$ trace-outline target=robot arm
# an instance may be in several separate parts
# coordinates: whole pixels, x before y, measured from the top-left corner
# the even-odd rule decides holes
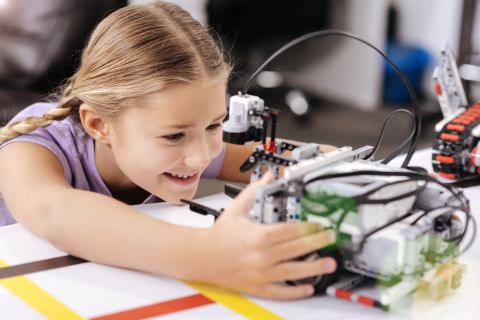
[[[453,179],[472,178],[480,175],[480,104],[475,104],[469,108],[465,108],[468,104],[453,53],[453,51],[447,42],[441,53],[440,65],[435,68],[433,76],[434,82],[434,88],[440,104],[444,119],[435,126],[437,134],[433,147],[432,158],[432,164],[434,171],[444,178]]]

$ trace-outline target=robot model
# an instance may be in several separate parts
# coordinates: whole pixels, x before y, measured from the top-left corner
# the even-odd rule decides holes
[[[320,151],[318,143],[300,146],[276,140],[275,150],[266,151],[264,145],[257,146],[254,152],[241,167],[242,173],[252,169],[252,180],[258,179],[263,166],[268,165],[270,171],[277,173],[279,165],[286,165],[283,177],[256,190],[250,216],[253,222],[268,224],[280,222],[309,221],[321,223],[324,227],[334,229],[337,234],[337,244],[300,258],[309,260],[327,256],[335,258],[339,267],[335,273],[291,282],[291,284],[302,283],[312,283],[318,293],[326,291],[329,295],[385,309],[396,301],[419,287],[424,288],[432,299],[438,300],[450,291],[460,286],[464,266],[457,263],[459,245],[465,233],[462,229],[461,223],[453,218],[459,210],[469,215],[468,202],[460,191],[439,183],[434,179],[406,169],[397,168],[373,162],[372,147],[368,146],[355,150],[350,147],[344,147],[325,154]],[[260,122],[257,114],[249,111],[265,104],[258,96],[232,96],[229,115],[233,112],[232,104],[243,104],[244,127],[251,127],[259,123],[265,128],[266,117]],[[368,278],[377,279],[382,285],[380,297],[375,299],[355,294],[350,290]],[[343,282],[337,282],[343,270],[358,275]],[[224,125],[224,137],[230,136],[232,125],[229,120]],[[291,159],[280,154],[285,150],[292,150]]]
[[[288,282],[292,285],[304,283],[313,284],[316,292],[386,310],[395,302],[417,289],[422,289],[431,299],[438,300],[460,286],[465,266],[458,263],[458,256],[471,245],[472,239],[469,244],[460,246],[469,227],[475,227],[475,222],[470,214],[468,201],[460,190],[444,184],[430,177],[405,168],[397,168],[372,161],[376,147],[366,146],[353,151],[351,147],[343,147],[323,155],[318,144],[299,145],[275,139],[275,129],[279,112],[266,106],[260,97],[240,93],[230,99],[229,120],[223,123],[224,139],[228,143],[243,144],[255,141],[262,141],[241,167],[242,173],[251,170],[251,181],[257,181],[266,165],[274,174],[277,180],[256,190],[250,216],[254,223],[272,224],[280,222],[312,221],[334,230],[337,236],[337,243],[299,258],[296,260],[312,260],[328,256],[336,258],[338,268],[334,273]],[[369,278],[377,281],[380,295],[372,298],[351,291]],[[216,210],[185,200],[193,211],[218,217],[224,209]],[[352,38],[359,39],[342,31],[322,31],[313,35],[345,35]],[[237,187],[226,185],[226,194],[233,197],[241,190]],[[465,216],[464,224],[453,218],[461,211]],[[278,178],[279,165],[286,166],[283,177]],[[267,128],[271,120],[271,140],[267,140]],[[286,150],[292,150],[291,157],[287,157],[282,154]]]
[[[454,56],[453,51],[447,42],[441,52],[440,64],[435,68],[433,76],[434,82],[434,88],[440,104],[444,119],[435,126],[437,135],[433,145],[432,159],[433,169],[441,176],[450,179],[455,179],[474,178],[480,176],[480,103],[476,103],[467,109],[468,104]]]

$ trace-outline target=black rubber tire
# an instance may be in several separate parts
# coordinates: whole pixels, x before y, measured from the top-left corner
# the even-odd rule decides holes
[[[314,277],[293,281],[286,281],[287,284],[292,285],[297,285],[301,284],[310,283],[314,284],[315,291],[314,294],[324,294],[328,286],[329,286],[337,281],[343,268],[343,260],[338,250],[330,251],[324,251],[320,250],[315,253],[318,254],[318,258],[331,257],[335,259],[337,264],[337,269],[333,273],[329,274],[323,274],[320,279]],[[311,254],[309,254],[294,260],[301,261],[307,259]]]

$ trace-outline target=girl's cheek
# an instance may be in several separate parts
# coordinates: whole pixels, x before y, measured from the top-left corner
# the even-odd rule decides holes
[[[147,157],[146,157],[145,161],[148,161],[147,167],[151,168],[158,173],[162,173],[167,171],[173,167],[179,162],[180,162],[183,154],[180,148],[170,147],[158,147]]]
[[[211,160],[212,160],[220,154],[223,148],[223,138],[222,140],[223,135],[223,131],[221,130],[220,130],[211,138],[213,138],[210,143],[211,156]]]
[[[137,171],[137,174],[157,175],[168,170],[174,162],[176,157],[178,157],[176,150],[169,150],[175,148],[170,148],[163,146],[156,141],[150,141],[150,143],[145,142],[139,142],[129,145],[129,147],[124,149],[122,154],[127,160],[124,166],[130,167],[129,171],[132,170]]]

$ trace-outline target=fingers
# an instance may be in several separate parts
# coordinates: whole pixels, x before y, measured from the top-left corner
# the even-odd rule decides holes
[[[271,281],[292,280],[298,280],[316,276],[323,274],[328,274],[333,272],[336,270],[337,266],[335,259],[329,257],[327,258],[323,258],[311,261],[290,261],[281,263],[275,266],[269,274],[269,278]]]
[[[297,235],[298,236],[302,236],[317,232],[323,230],[324,228],[321,224],[313,222],[302,221],[298,221],[300,222],[290,223],[290,224],[296,227]]]
[[[254,194],[254,192],[257,188],[267,184],[273,181],[273,176],[269,171],[263,175],[261,179],[253,183],[248,185],[235,199],[231,206],[234,206],[235,208],[234,212],[238,213],[243,214],[251,208]]]
[[[435,173],[433,172],[429,174],[429,176],[435,179],[438,179],[438,175]]]
[[[323,230],[323,226],[318,223],[303,221],[298,222],[290,223],[281,222],[273,225],[263,226],[264,232],[265,241],[269,244],[274,244],[291,240],[310,234]]]
[[[255,292],[251,293],[255,295],[273,299],[285,300],[289,300],[298,299],[310,296],[314,293],[314,289],[312,285],[289,286],[275,283],[272,283],[264,285]]]
[[[316,250],[323,248],[336,242],[336,234],[334,230],[330,229],[328,230],[321,231],[303,236],[296,239],[277,244],[271,250],[273,258],[277,261],[281,261],[296,258]]]

